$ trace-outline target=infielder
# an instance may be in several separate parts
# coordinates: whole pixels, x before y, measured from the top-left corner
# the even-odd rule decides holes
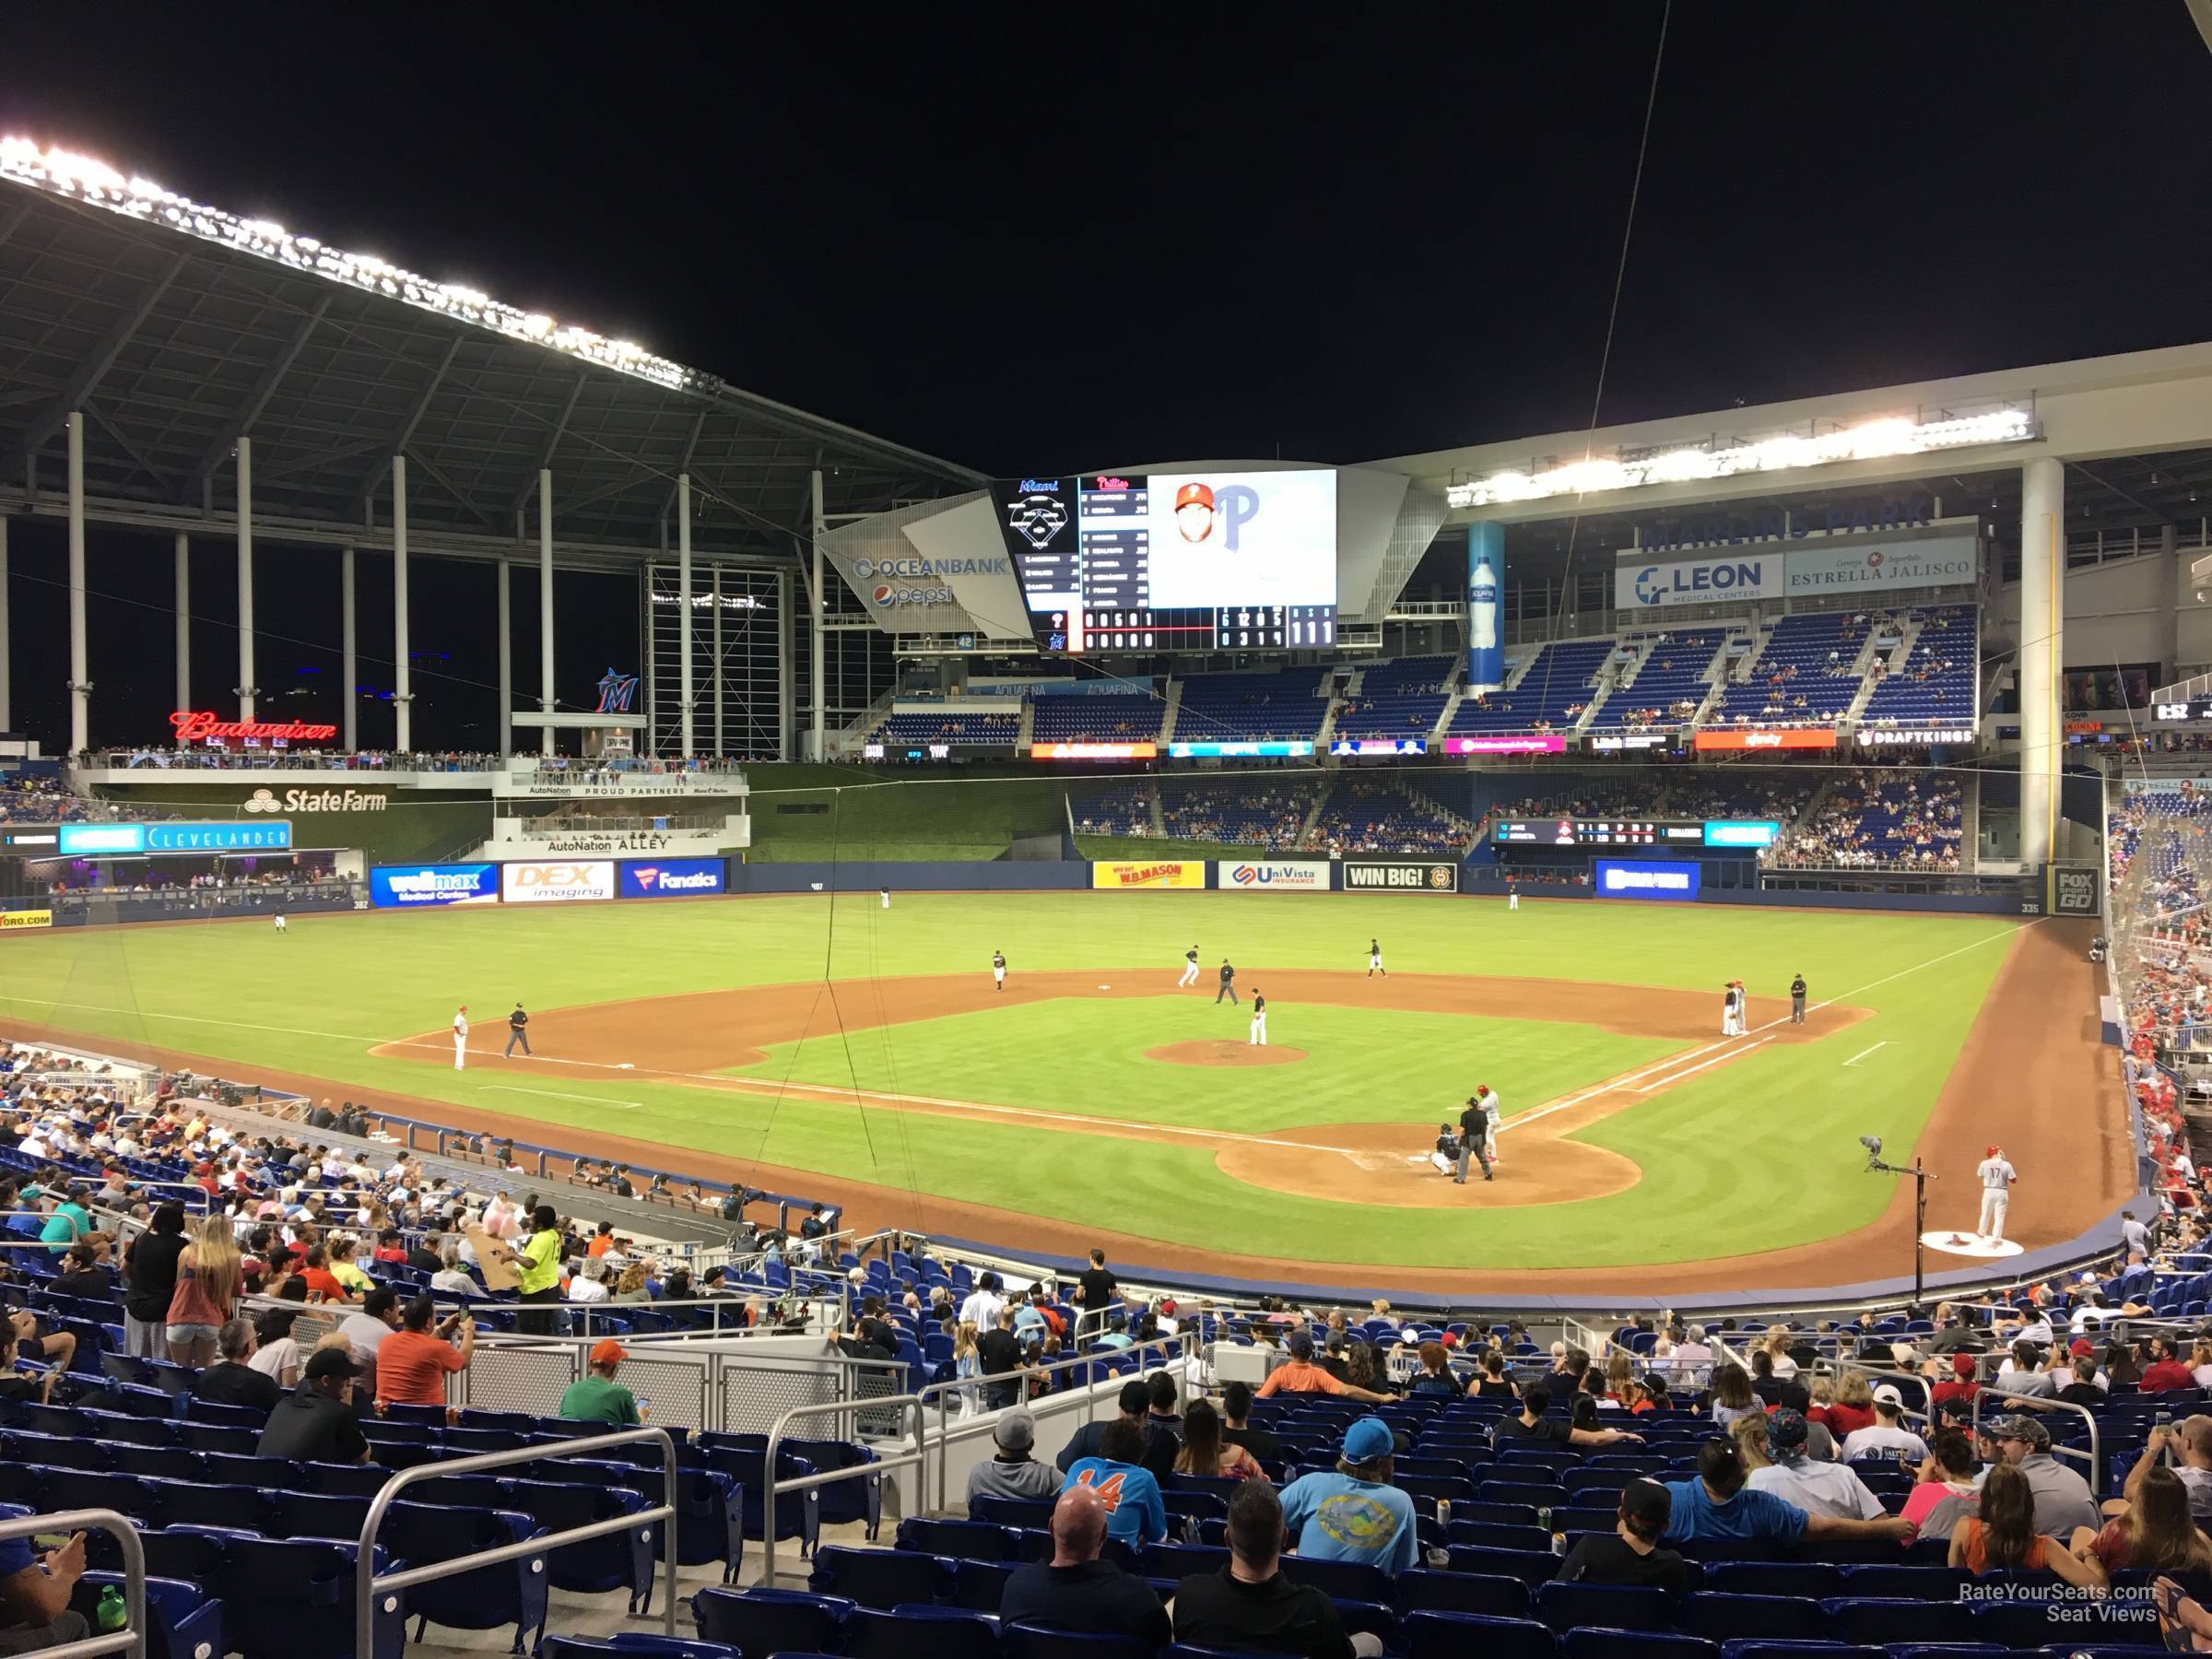
[[[1387,973],[1382,965],[1382,959],[1378,938],[1371,937],[1370,954],[1368,977],[1373,977],[1379,972],[1387,978]]]
[[[2010,1187],[2018,1179],[2014,1167],[2004,1158],[2001,1146],[1994,1143],[1986,1147],[1984,1159],[1977,1166],[1977,1174],[1983,1187],[1977,1235],[1992,1242],[2003,1242]]]
[[[1806,1022],[1807,994],[1807,987],[1801,972],[1794,976],[1790,988],[1790,994],[1792,1007],[1791,1023],[1802,1025]]]
[[[993,971],[996,991],[1003,993],[1006,970],[1006,960],[1002,950],[994,950],[992,961]]]
[[[1187,987],[1196,982],[1199,977],[1198,948],[1194,946],[1185,953],[1185,966],[1178,983],[1178,988]]]
[[[1267,1046],[1266,1030],[1265,998],[1254,989],[1253,996],[1249,1040],[1249,1045]]]
[[[468,1028],[465,1005],[460,1005],[452,1021],[452,1026],[454,1046],[454,1070],[464,1070]]]
[[[1218,971],[1219,987],[1217,994],[1217,1006],[1225,996],[1234,1005],[1240,1001],[1233,983],[1235,971],[1229,959],[1224,959]]]
[[[1722,1034],[1724,1038],[1744,1035],[1742,991],[1736,982],[1730,981],[1724,987],[1724,1014]]]

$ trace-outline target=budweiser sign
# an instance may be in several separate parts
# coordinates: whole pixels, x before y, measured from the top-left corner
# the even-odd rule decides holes
[[[178,743],[229,741],[320,742],[336,737],[336,725],[293,722],[222,721],[210,712],[177,711],[169,716]]]

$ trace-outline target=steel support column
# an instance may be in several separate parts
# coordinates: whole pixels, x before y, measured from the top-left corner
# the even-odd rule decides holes
[[[2021,598],[2018,689],[2021,727],[2021,860],[2031,867],[2047,865],[2053,855],[2064,736],[2058,707],[2063,664],[2065,550],[2065,473],[2061,461],[2041,456],[2025,464],[2022,472]]]
[[[190,543],[189,534],[180,531],[174,535],[173,547],[175,710],[189,711],[192,706],[190,606],[191,603]]]
[[[0,733],[12,727],[10,637],[11,618],[8,601],[8,564],[7,521],[0,517]]]
[[[512,697],[511,565],[502,559],[496,566],[496,595],[498,647],[499,738],[502,759],[513,753],[512,713]]]
[[[793,653],[795,643],[792,574],[788,570],[776,572],[778,690],[777,759],[787,763],[792,758],[795,710]]]
[[[358,750],[358,679],[356,550],[350,546],[341,548],[341,580],[342,736],[345,748],[348,753]]]
[[[406,458],[403,453],[392,459],[394,589],[394,670],[395,749],[403,753],[412,749],[410,648],[408,623],[407,506]]]
[[[724,671],[723,632],[722,566],[718,563],[712,567],[711,584],[711,656],[712,694],[712,750],[718,758],[726,753],[724,716]]]
[[[87,616],[84,415],[74,411],[66,416],[67,454],[67,539],[71,715],[71,755],[80,755],[89,747],[89,692]]]
[[[238,607],[238,684],[235,689],[242,721],[254,720],[257,689],[254,661],[253,560],[252,532],[251,438],[241,436],[236,442]]]
[[[540,568],[540,712],[548,716],[556,712],[554,626],[555,620],[552,520],[552,475],[549,469],[541,469],[538,476],[538,502]],[[555,753],[554,728],[548,724],[541,726],[541,753],[548,755]]]
[[[824,559],[821,539],[825,532],[823,476],[818,467],[811,474],[812,582],[810,600],[810,687],[812,700],[812,719],[806,759],[818,763],[825,759],[825,610]]]
[[[688,473],[677,477],[678,660],[679,743],[681,755],[687,758],[695,752],[692,586],[689,482]]]

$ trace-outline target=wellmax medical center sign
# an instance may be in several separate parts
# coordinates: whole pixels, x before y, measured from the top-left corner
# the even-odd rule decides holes
[[[1964,534],[1915,539],[1860,537],[1781,550],[1726,549],[1687,559],[1656,559],[1637,549],[1621,553],[1616,571],[1615,606],[1621,611],[1654,610],[1676,606],[1971,585],[1978,580],[1979,550],[1975,535]]]

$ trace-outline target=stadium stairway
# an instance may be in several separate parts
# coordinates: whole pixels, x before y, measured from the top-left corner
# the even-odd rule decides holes
[[[1021,702],[1021,707],[1016,739],[1018,749],[1026,754],[1033,739],[1035,709],[1033,702],[1025,697]]]
[[[1913,646],[1923,628],[1918,618],[1908,616],[1896,623],[1900,634],[1900,643],[1886,650],[1877,648],[1873,641],[1882,631],[1880,626],[1869,630],[1869,641],[1856,664],[1861,676],[1861,684],[1843,718],[1856,724],[1881,682],[1872,670],[1877,658],[1886,657],[1893,665],[1902,665],[1910,662]]]
[[[1163,747],[1172,739],[1180,713],[1183,683],[1181,677],[1170,678],[1165,695],[1161,725],[1158,741]],[[1159,808],[1155,803],[1155,818],[1157,827]]]
[[[1320,818],[1334,785],[1334,780],[1330,780],[1324,787],[1316,792],[1301,827],[1295,847],[1303,850],[1312,848]]]

